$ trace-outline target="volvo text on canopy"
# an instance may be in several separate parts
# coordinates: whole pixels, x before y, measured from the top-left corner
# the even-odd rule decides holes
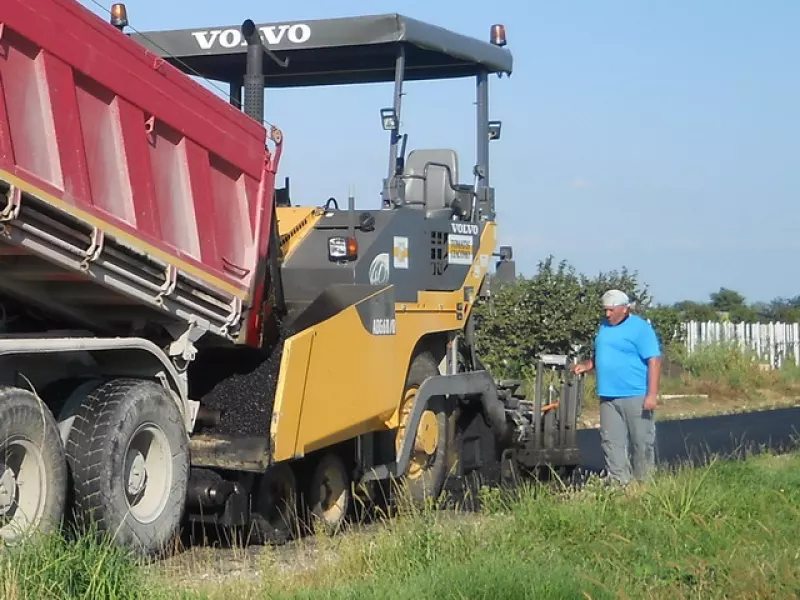
[[[408,168],[425,170],[431,163],[429,151],[405,158],[406,137],[399,130],[404,82],[473,77],[476,82],[476,101],[477,163],[473,170],[480,204],[492,204],[489,174],[489,142],[500,137],[501,123],[489,119],[489,75],[511,75],[513,60],[507,46],[505,27],[500,24],[492,25],[486,42],[398,14],[257,24],[247,20],[243,26],[228,26],[153,32],[131,35],[140,43],[188,74],[227,84],[230,90],[230,102],[259,121],[263,121],[263,88],[280,88],[386,82],[394,82],[393,103],[378,110],[383,128],[390,132],[388,176],[384,181],[382,199],[385,207],[402,206],[406,201],[400,175]],[[446,165],[451,183],[456,184],[456,165]],[[248,51],[248,41],[259,44],[263,52]],[[288,202],[288,189],[279,191],[279,202]]]

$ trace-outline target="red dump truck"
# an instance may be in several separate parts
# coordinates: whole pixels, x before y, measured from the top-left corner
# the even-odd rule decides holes
[[[257,531],[259,539],[283,540],[296,529],[286,520],[296,513],[335,530],[351,512],[356,492],[370,496],[392,478],[405,483],[416,501],[479,473],[509,474],[519,467],[577,464],[575,429],[580,387],[567,377],[558,402],[527,401],[518,382],[496,381],[476,357],[473,306],[486,295],[490,261],[513,278],[510,248],[495,252],[495,191],[489,184],[489,142],[500,137],[500,122],[489,121],[488,76],[512,72],[503,26],[493,26],[487,43],[397,15],[258,25],[126,35],[126,7],[114,4],[108,23],[71,0],[1,0],[0,5],[0,537],[12,542],[25,532],[57,529],[68,514],[87,519],[121,544],[151,555],[168,545],[185,519]],[[389,170],[379,208],[358,211],[331,198],[324,206],[292,205],[289,186],[275,190],[283,135],[262,122],[264,87],[366,83],[395,82],[393,107],[380,112],[389,137]],[[478,158],[469,184],[459,181],[459,155],[449,148],[405,150],[407,137],[398,132],[404,81],[409,80],[474,76]],[[230,84],[230,100],[221,99],[191,79],[189,73]],[[544,362],[569,374],[568,360],[549,357]]]
[[[158,514],[165,527],[152,527],[168,536],[185,500],[189,461],[187,433],[196,418],[197,403],[188,402],[186,369],[198,346],[259,345],[268,301],[261,293],[269,276],[267,261],[273,217],[274,182],[281,148],[270,152],[265,126],[217,97],[72,0],[4,0],[0,9],[0,285],[2,305],[0,428],[13,422],[19,431],[0,462],[0,515],[11,515],[21,480],[44,491],[18,507],[17,518],[30,511],[44,519],[61,519],[66,494],[64,449],[53,415],[58,417],[81,508],[106,511],[99,519],[120,519],[101,503],[116,473],[128,472],[127,495],[149,490],[128,509],[143,522]],[[81,386],[104,374],[116,374],[88,396]],[[127,445],[127,450],[108,454],[109,442]],[[10,467],[33,451],[27,468]],[[144,473],[163,480],[145,487]],[[126,540],[138,533],[133,526],[121,532]],[[41,411],[36,398],[43,398],[52,411]],[[153,460],[162,461],[158,470],[144,468]],[[6,531],[20,521],[8,518]],[[164,449],[157,457],[146,448]]]

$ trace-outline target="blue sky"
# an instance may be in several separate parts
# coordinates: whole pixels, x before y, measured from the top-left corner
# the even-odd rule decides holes
[[[800,235],[800,71],[800,3],[788,0],[765,3],[720,0],[653,2],[496,0],[472,4],[451,0],[357,0],[286,2],[195,0],[127,0],[131,24],[139,31],[240,24],[246,17],[262,22],[398,12],[486,40],[491,23],[505,23],[516,66],[510,79],[491,78],[490,117],[504,121],[503,139],[492,144],[491,175],[497,194],[500,243],[514,245],[518,271],[529,275],[549,253],[590,274],[626,266],[638,272],[660,302],[706,298],[721,286],[737,289],[752,301],[800,294]],[[270,91],[266,97],[266,119],[281,126],[287,139],[280,176],[290,176],[294,203],[317,205],[334,195],[345,202],[350,185],[355,187],[357,207],[379,207],[381,179],[387,168],[387,134],[380,128],[379,109],[391,104],[391,85]],[[409,147],[451,147],[458,150],[465,182],[475,160],[473,80],[407,85],[402,127],[409,135]],[[87,8],[101,12],[91,0],[80,0]]]

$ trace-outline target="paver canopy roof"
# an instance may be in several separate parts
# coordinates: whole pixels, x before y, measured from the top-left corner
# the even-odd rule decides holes
[[[438,79],[473,76],[481,71],[511,74],[513,61],[511,53],[505,48],[420,21],[396,14],[257,24],[267,46],[282,60],[290,60],[285,69],[266,57],[263,61],[266,87],[284,87],[393,81],[395,76],[395,61],[400,44],[405,47],[405,80]],[[188,73],[220,81],[237,81],[244,75],[247,47],[239,26],[234,26],[147,32],[131,34],[132,38]]]

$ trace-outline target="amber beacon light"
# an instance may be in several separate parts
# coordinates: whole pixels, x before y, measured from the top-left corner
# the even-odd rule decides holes
[[[111,8],[111,14],[110,21],[112,25],[116,27],[121,31],[129,24],[126,7],[124,3],[114,3]]]
[[[507,43],[505,26],[501,24],[495,24],[491,26],[490,35],[490,40],[493,45],[504,47]]]

